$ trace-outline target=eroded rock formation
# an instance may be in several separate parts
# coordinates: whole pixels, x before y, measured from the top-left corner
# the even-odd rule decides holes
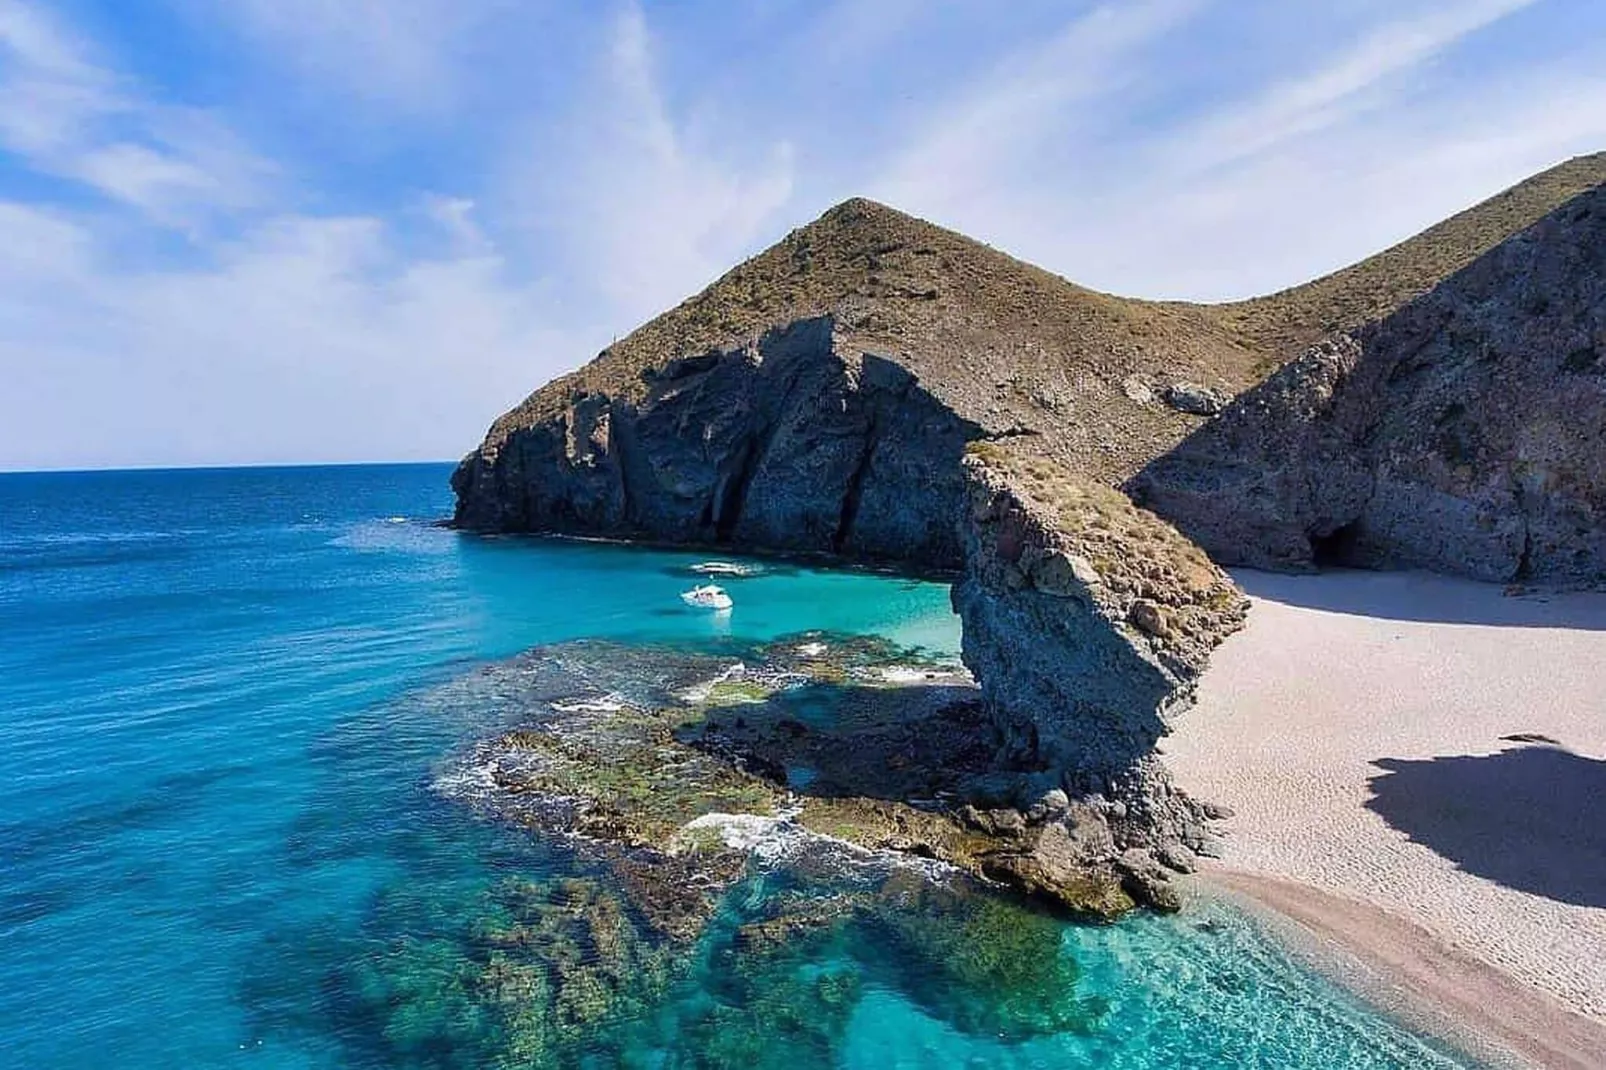
[[[1006,750],[1016,760],[1051,770],[1071,798],[1085,801],[1110,829],[1111,863],[1122,850],[1199,846],[1200,814],[1174,791],[1154,749],[1171,716],[1191,703],[1196,682],[1215,646],[1243,625],[1249,603],[1229,578],[1175,529],[1111,489],[1069,478],[1045,460],[996,446],[981,446],[967,458],[966,568],[952,595],[963,624],[963,659],[979,682]],[[1126,869],[1140,872],[1143,860],[1127,858]],[[1082,816],[1079,839],[1087,839],[1088,815]]]
[[[1136,497],[1177,524],[1221,562],[1281,569],[1337,564],[1377,568],[1423,568],[1493,581],[1606,582],[1606,259],[1606,187],[1581,195],[1376,324],[1319,344],[1243,395],[1221,416],[1151,464],[1128,485]]]

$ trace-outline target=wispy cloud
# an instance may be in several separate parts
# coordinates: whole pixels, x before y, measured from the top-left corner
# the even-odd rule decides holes
[[[39,7],[1,0],[0,146],[25,167],[100,195],[101,203],[70,197],[55,207],[0,199],[0,364],[9,386],[0,396],[0,464],[15,466],[141,462],[186,463],[383,455],[440,457],[463,450],[495,408],[528,386],[533,353],[575,353],[578,342],[550,325],[537,286],[512,282],[506,260],[480,227],[469,198],[413,196],[404,221],[373,214],[307,215],[248,144],[214,113],[157,102]],[[176,227],[187,239],[184,255],[130,260],[126,250]]]
[[[208,263],[131,272],[117,264],[84,223],[13,204],[0,206],[0,237],[12,255],[0,277],[0,366],[6,369],[8,388],[0,397],[7,465],[97,465],[129,459],[170,463],[210,463],[362,457],[437,458],[465,451],[493,410],[530,387],[540,353],[573,354],[583,341],[548,326],[537,295],[506,284],[503,262],[494,250],[423,257],[403,255],[389,226],[375,218],[278,217],[215,249]]]
[[[0,466],[445,456],[466,450],[496,413],[837,199],[867,193],[958,228],[1094,287],[1154,295],[1215,299],[1279,287],[1369,253],[1564,156],[1606,144],[1606,11],[1591,0],[1345,0],[1292,13],[1280,0],[1081,0],[1068,16],[1062,3],[824,4],[779,0],[735,11],[723,5],[560,5],[509,0],[167,0],[179,42],[130,22],[150,16],[143,5],[104,5],[91,33],[44,0],[0,0],[0,376]]]
[[[700,139],[699,132],[670,112],[655,69],[654,40],[642,9],[631,3],[618,14],[609,37],[608,54],[579,98],[584,103],[549,132],[546,151],[533,154],[514,174],[525,195],[542,242],[605,299],[604,313],[616,324],[627,324],[690,295],[750,248],[754,237],[792,197],[794,155],[784,136],[759,145],[714,145]]]
[[[1133,78],[1152,77],[1152,69],[1132,58],[1157,39],[1173,31],[1202,6],[1195,0],[1139,0],[1129,3],[1104,5],[1074,19],[1049,41],[1027,45],[1001,59],[982,75],[934,108],[922,132],[896,154],[872,188],[891,201],[939,213],[959,202],[1000,186],[1000,176],[1017,170],[1047,139],[1072,137],[1089,102],[1118,98]]]
[[[410,107],[434,111],[453,103],[466,71],[457,63],[473,44],[475,33],[516,4],[510,0],[236,0],[226,12],[248,34],[264,42],[286,68],[299,71],[356,96],[381,98]]]
[[[1195,169],[1219,165],[1271,150],[1290,139],[1310,135],[1397,103],[1397,94],[1387,92],[1391,81],[1436,58],[1468,36],[1539,1],[1535,0],[1468,0],[1406,12],[1370,30],[1309,73],[1271,85],[1246,102],[1223,107],[1181,135],[1168,139],[1166,149],[1173,154],[1172,167]]]
[[[1232,65],[1233,32],[1210,21],[1218,12],[1197,6],[1159,4],[1084,15],[1053,40],[1010,56],[945,100],[934,126],[891,154],[871,189],[1086,284],[1122,293],[1207,300],[1240,297],[1287,286],[1361,258],[1570,154],[1606,147],[1606,111],[1597,104],[1602,81],[1593,64],[1515,65],[1481,81],[1447,73],[1437,65],[1475,35],[1532,6],[1536,0],[1486,0],[1457,4],[1430,1],[1381,7],[1351,6],[1326,34],[1287,38],[1272,71],[1265,70],[1265,39],[1254,39],[1242,76],[1190,100],[1186,57],[1206,38],[1222,53],[1217,69]],[[1275,68],[1304,72],[1278,77]]]
[[[97,62],[91,48],[39,7],[14,0],[0,0],[0,47],[5,61],[0,69],[0,146],[39,170],[74,181],[173,226],[192,225],[217,208],[239,208],[255,203],[274,168],[245,148],[213,117],[200,110],[160,104],[141,94],[134,85]]]

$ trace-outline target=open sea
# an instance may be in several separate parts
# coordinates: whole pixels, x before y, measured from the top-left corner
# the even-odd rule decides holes
[[[1423,1068],[1467,1065],[1305,971],[1246,919],[1219,905],[1104,927],[1034,922],[1028,957],[1054,988],[1038,997],[967,982],[1014,953],[1020,932],[923,943],[919,918],[784,948],[757,963],[732,952],[732,926],[788,886],[777,874],[755,872],[678,968],[641,940],[625,946],[576,921],[574,902],[614,902],[565,846],[499,823],[441,790],[441,771],[489,729],[458,681],[536,645],[583,638],[697,646],[816,630],[877,635],[947,655],[959,641],[945,586],[863,573],[782,567],[732,586],[739,603],[726,619],[689,611],[677,600],[695,556],[584,542],[465,536],[434,525],[451,510],[447,465],[0,475],[0,1065],[7,1068],[644,1067],[1047,1068],[1108,1067]]]

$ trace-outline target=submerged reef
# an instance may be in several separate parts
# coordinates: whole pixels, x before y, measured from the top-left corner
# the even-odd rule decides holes
[[[506,878],[474,895],[458,894],[452,924],[435,923],[431,938],[417,937],[417,902],[384,902],[374,918],[380,938],[331,980],[342,1005],[385,1064],[423,1067],[499,1067],[541,1070],[604,1065],[753,1070],[838,1066],[852,1018],[866,992],[878,986],[902,992],[927,1013],[964,1033],[1014,1042],[1052,1034],[1094,1031],[1107,1009],[1103,1000],[1079,993],[1079,965],[1064,943],[1062,924],[1028,904],[960,879],[936,883],[906,869],[841,882],[789,864],[766,869],[737,883],[696,941],[659,934],[603,877]]]
[[[479,737],[436,769],[434,788],[487,818],[527,829],[564,858],[556,876],[511,876],[475,893],[453,892],[461,910],[421,926],[399,902],[398,940],[380,938],[339,977],[345,1003],[357,1006],[393,1062],[431,1066],[835,1067],[856,1009],[868,990],[893,989],[956,1031],[1010,1041],[1095,1029],[1107,1006],[1079,990],[1079,968],[1065,941],[1065,919],[1108,920],[1143,902],[1169,909],[1177,900],[1162,872],[1134,881],[1106,816],[1068,797],[1042,769],[1010,764],[1000,731],[961,664],[874,638],[808,632],[768,643],[692,648],[583,641],[547,646],[478,669],[414,700],[447,716],[471,715]]]
[[[849,870],[936,867],[1016,888],[1074,916],[1107,920],[1143,903],[1167,910],[1179,905],[1165,868],[1149,859],[1135,860],[1112,809],[1067,797],[1055,775],[1034,764],[1012,764],[978,690],[962,667],[878,639],[810,634],[714,654],[593,642],[544,647],[483,671],[474,685],[522,711],[515,725],[470,748],[439,776],[441,788],[500,818],[566,839],[615,874],[648,924],[668,938],[697,937],[753,854],[810,864],[836,877]]]

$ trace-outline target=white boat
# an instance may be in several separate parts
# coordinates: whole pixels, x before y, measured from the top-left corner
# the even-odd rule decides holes
[[[733,577],[745,577],[753,575],[757,571],[754,567],[737,563],[722,561],[708,561],[690,566],[690,571],[703,575],[713,575]]]
[[[699,586],[682,593],[681,598],[687,605],[697,608],[717,610],[729,610],[734,602],[723,588],[712,584]]]

